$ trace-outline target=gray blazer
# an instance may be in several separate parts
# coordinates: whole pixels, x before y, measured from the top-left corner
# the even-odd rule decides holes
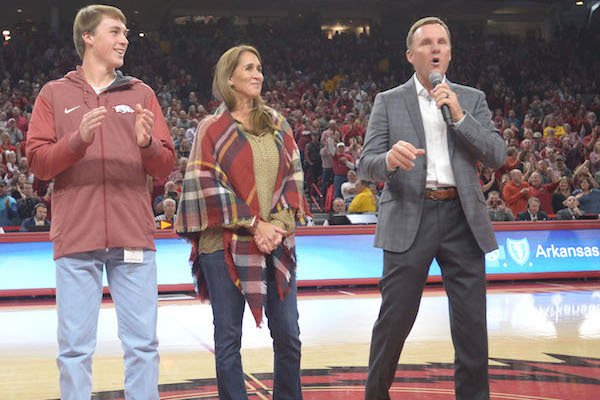
[[[375,99],[369,121],[362,155],[359,166],[359,176],[369,180],[384,181],[385,185],[379,201],[379,215],[374,246],[393,252],[403,252],[410,248],[416,235],[423,208],[426,174],[426,156],[417,157],[414,168],[409,171],[398,169],[391,173],[387,171],[385,161],[386,152],[399,140],[403,140],[427,151],[424,130],[413,77],[404,84],[378,94]],[[477,169],[478,160],[488,167],[497,168],[503,165],[506,153],[503,140],[491,122],[492,115],[489,109],[483,92],[473,88],[447,82],[451,89],[456,93],[466,115],[460,126],[448,131],[448,145],[451,163],[462,207],[467,221],[481,250],[487,253],[497,248],[497,244],[480,185]]]
[[[555,220],[572,220],[581,218],[581,214],[577,215],[571,213],[568,208],[564,208],[562,209],[557,211]]]

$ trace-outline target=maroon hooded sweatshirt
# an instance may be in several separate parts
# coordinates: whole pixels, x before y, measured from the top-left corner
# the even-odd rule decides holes
[[[98,96],[83,77],[82,69],[78,67],[60,79],[46,83],[37,97],[30,123],[27,142],[27,152],[30,168],[37,177],[44,180],[55,179],[54,192],[52,199],[52,222],[50,237],[54,243],[54,258],[81,252],[117,247],[155,250],[153,235],[155,227],[146,180],[146,174],[157,177],[169,175],[175,163],[174,146],[155,94],[151,88],[138,79],[125,76],[119,71],[114,82]],[[135,107],[138,103],[155,114],[151,146],[143,149],[137,145],[134,126],[136,118]],[[78,131],[84,114],[100,106],[106,106],[107,114],[91,143],[84,143]]]

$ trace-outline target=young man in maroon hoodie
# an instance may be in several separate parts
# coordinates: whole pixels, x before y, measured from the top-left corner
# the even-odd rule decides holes
[[[90,5],[79,10],[73,24],[73,40],[83,64],[62,78],[46,84],[39,93],[32,115],[27,143],[27,152],[31,169],[42,180],[55,179],[52,203],[53,220],[50,236],[53,241],[56,272],[59,353],[57,359],[60,375],[61,399],[89,399],[91,395],[91,364],[96,342],[97,323],[102,295],[102,278],[104,267],[117,314],[119,335],[125,352],[125,399],[158,399],[158,357],[156,331],[157,309],[157,280],[153,237],[154,219],[145,176],[166,176],[175,164],[174,147],[155,95],[151,88],[136,78],[125,76],[116,68],[121,67],[128,46],[126,20],[120,9],[101,5]]]

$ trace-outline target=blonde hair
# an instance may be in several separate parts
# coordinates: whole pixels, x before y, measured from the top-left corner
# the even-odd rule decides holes
[[[451,35],[448,27],[444,21],[437,17],[426,17],[417,21],[413,24],[409,30],[406,40],[406,44],[407,50],[411,48],[414,34],[416,30],[425,25],[436,24],[441,25],[447,33],[449,43],[451,46]]]
[[[122,11],[115,7],[96,4],[83,7],[77,13],[73,25],[73,39],[76,51],[82,61],[85,53],[85,43],[83,39],[83,34],[88,33],[94,33],[100,23],[105,16],[119,20],[126,24],[126,19]]]
[[[227,107],[231,110],[235,108],[236,104],[235,90],[229,83],[229,81],[239,63],[240,56],[245,52],[249,52],[255,55],[262,64],[262,61],[259,53],[253,46],[247,45],[240,45],[228,49],[219,59],[215,67],[212,89],[213,96],[218,100],[224,102]],[[253,109],[251,110],[249,118],[251,126],[246,127],[257,133],[261,133],[274,130],[275,126],[270,108],[267,106],[260,95],[253,100]]]

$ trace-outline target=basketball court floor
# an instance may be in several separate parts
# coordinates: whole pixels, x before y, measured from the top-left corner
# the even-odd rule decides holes
[[[490,379],[492,399],[537,400],[600,399],[600,280],[583,282],[493,283],[488,287],[488,322],[490,345]],[[380,298],[376,288],[360,289],[301,290],[299,296],[301,338],[303,343],[302,378],[304,399],[363,399],[371,330],[378,313]],[[56,312],[54,302],[50,300],[0,300],[0,400],[46,400],[59,398],[58,374],[54,359],[56,352]],[[217,399],[212,334],[212,316],[210,306],[185,295],[160,296],[158,331],[161,357],[160,374],[160,399]],[[406,344],[391,392],[393,399],[453,399],[453,353],[450,339],[447,302],[441,285],[430,285],[426,289],[417,321]],[[112,302],[105,300],[100,315],[97,350],[94,359],[94,399],[123,399],[123,380],[122,354],[117,335],[116,319]],[[271,399],[273,361],[268,328],[256,329],[250,313],[245,314],[242,358],[250,399]]]

